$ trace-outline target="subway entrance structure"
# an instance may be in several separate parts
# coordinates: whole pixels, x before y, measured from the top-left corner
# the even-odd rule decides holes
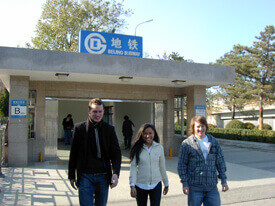
[[[169,155],[169,149],[173,149],[173,155],[177,155],[181,143],[184,138],[184,117],[188,128],[191,118],[196,115],[205,115],[206,97],[206,88],[212,86],[233,83],[235,78],[235,68],[225,66],[158,60],[141,58],[66,52],[28,49],[20,48],[0,47],[0,78],[10,93],[10,106],[8,148],[8,166],[26,166],[31,162],[39,161],[39,153],[44,153],[44,160],[57,159],[58,139],[63,137],[62,120],[68,113],[72,114],[75,123],[86,120],[88,113],[88,101],[92,98],[98,97],[104,100],[105,108],[104,120],[115,126],[120,145],[123,145],[122,127],[123,117],[127,114],[136,126],[135,136],[138,129],[143,123],[150,122],[155,125],[160,137],[160,143],[165,147],[165,153]],[[181,130],[177,135],[175,131],[175,123],[180,126]]]

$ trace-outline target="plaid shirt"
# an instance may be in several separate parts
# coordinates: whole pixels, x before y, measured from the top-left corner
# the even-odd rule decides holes
[[[180,177],[183,187],[209,188],[217,187],[218,179],[216,178],[220,178],[222,184],[226,183],[226,167],[223,154],[220,146],[217,140],[211,135],[207,134],[208,140],[210,144],[209,147],[208,154],[206,160],[205,159],[199,145],[199,143],[193,135],[189,136],[187,139],[182,142],[178,163],[178,173]],[[219,174],[217,177],[217,170]]]

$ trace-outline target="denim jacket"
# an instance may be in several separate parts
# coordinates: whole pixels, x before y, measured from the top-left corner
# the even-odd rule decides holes
[[[199,144],[198,140],[192,135],[182,142],[178,163],[178,171],[183,187],[189,187],[205,189],[216,187],[218,182],[218,178],[220,178],[222,184],[226,183],[226,167],[223,154],[220,146],[217,140],[211,135],[207,134],[208,140],[210,144],[206,161],[201,150]],[[218,170],[219,175],[216,174]]]

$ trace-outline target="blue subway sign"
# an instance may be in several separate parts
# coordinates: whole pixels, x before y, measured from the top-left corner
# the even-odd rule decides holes
[[[25,100],[11,100],[11,117],[14,118],[26,118],[27,116],[27,101]]]
[[[79,34],[79,52],[82,53],[100,54],[111,55],[138,57],[142,58],[142,45],[142,37],[126,35],[112,33],[108,33],[91,31],[81,30]]]

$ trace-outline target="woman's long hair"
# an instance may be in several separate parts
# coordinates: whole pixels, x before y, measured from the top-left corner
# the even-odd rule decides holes
[[[142,137],[143,137],[144,132],[147,128],[151,128],[154,132],[154,136],[153,140],[158,143],[159,143],[159,137],[155,128],[152,124],[148,123],[142,125],[139,130],[138,135],[137,134],[136,140],[132,148],[131,147],[130,156],[131,161],[133,160],[136,155],[136,162],[138,165],[139,161],[139,156],[143,146],[144,142],[145,142]]]

